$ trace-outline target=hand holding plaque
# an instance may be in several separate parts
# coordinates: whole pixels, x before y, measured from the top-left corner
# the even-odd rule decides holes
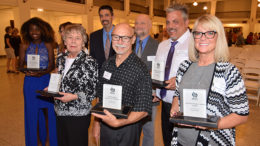
[[[55,73],[51,73],[51,75],[49,83],[48,89],[47,91],[43,90],[37,90],[36,92],[41,94],[42,96],[53,97],[61,97],[64,95],[59,94],[60,85],[61,81],[61,77],[62,78],[60,74]]]
[[[220,117],[212,116],[208,116],[206,112],[206,105],[207,100],[206,91],[205,89],[183,89],[183,113],[178,113],[177,115],[170,119],[171,122],[176,123],[192,125],[199,126],[215,128],[217,128],[218,125],[217,125],[219,118]]]
[[[104,84],[103,87],[103,95],[102,104],[100,103],[96,104],[91,110],[91,112],[105,115],[104,110],[104,109],[108,109],[107,110],[118,118],[127,118],[129,114],[131,111],[132,107],[128,106],[122,106],[122,86],[108,84]]]

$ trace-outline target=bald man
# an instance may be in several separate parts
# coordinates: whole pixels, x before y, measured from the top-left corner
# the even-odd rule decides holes
[[[148,15],[142,14],[141,14],[136,17],[135,24],[135,26],[136,40],[134,48],[135,52],[140,59],[145,63],[148,68],[149,71],[151,71],[152,65],[152,60],[151,58],[155,57],[158,46],[159,43],[151,37],[150,36],[149,34],[152,27],[152,23],[151,20]],[[154,123],[156,114],[157,106],[158,104],[159,106],[159,99],[151,96],[151,100],[153,100],[152,109],[152,115],[147,117],[142,120],[143,130],[143,141],[142,146],[154,146]]]
[[[102,66],[100,71],[99,82],[97,89],[97,96],[102,103],[103,84],[107,84],[118,85],[122,86],[122,105],[133,106],[132,110],[127,119],[118,119],[107,110],[104,111],[105,115],[91,113],[96,117],[94,122],[93,129],[94,127],[93,134],[96,139],[99,135],[99,129],[100,131],[100,146],[139,146],[141,128],[140,121],[142,119],[148,115],[151,115],[152,105],[151,95],[152,95],[151,79],[150,74],[146,66],[136,55],[132,50],[132,46],[135,41],[134,30],[130,25],[125,23],[120,24],[116,25],[112,33],[112,46],[116,53],[116,55],[107,60]],[[109,74],[111,76],[106,76]],[[99,118],[101,120],[96,120]]]

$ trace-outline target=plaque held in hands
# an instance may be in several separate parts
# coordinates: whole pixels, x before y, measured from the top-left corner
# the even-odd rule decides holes
[[[91,110],[91,112],[101,114],[106,114],[103,112],[105,108],[106,109],[118,118],[127,118],[132,108],[131,106],[126,106],[122,105],[122,86],[117,85],[105,84],[103,86],[103,95],[102,104],[100,103],[96,104]]]
[[[28,54],[27,57],[27,67],[25,68],[20,69],[20,71],[24,72],[33,71],[41,71],[45,69],[40,69],[40,55],[38,55]]]
[[[192,125],[199,126],[215,128],[217,128],[218,125],[217,125],[219,118],[220,117],[212,116],[208,116],[206,112],[207,99],[206,90],[204,89],[183,89],[183,113],[180,113],[176,116],[170,119],[171,122],[176,123]]]
[[[164,80],[165,72],[165,63],[162,61],[153,61],[152,64],[152,82],[154,86],[163,88],[163,87],[167,86],[167,85]]]
[[[64,95],[59,94],[60,85],[62,76],[59,74],[55,73],[51,73],[51,75],[49,83],[48,89],[47,91],[41,90],[37,90],[36,92],[41,94],[42,96],[53,97],[61,97]]]

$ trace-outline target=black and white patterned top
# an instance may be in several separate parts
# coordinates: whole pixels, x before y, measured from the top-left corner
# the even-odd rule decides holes
[[[151,79],[150,75],[146,66],[135,54],[136,53],[131,53],[125,61],[118,67],[116,65],[116,56],[111,57],[111,58],[102,65],[99,76],[99,81],[97,89],[97,97],[99,97],[101,102],[102,100],[103,88],[103,84],[109,84],[118,85],[122,86],[122,105],[124,105],[133,106],[133,107],[132,111],[139,112],[148,112],[148,114],[151,114],[152,104],[152,86]],[[110,80],[103,77],[105,71],[110,73],[112,74]]]
[[[96,92],[96,88],[98,76],[98,66],[96,62],[92,57],[88,55],[83,51],[81,51],[76,58],[68,71],[64,76],[61,82],[60,91],[61,92],[76,94],[78,95],[78,99],[68,102],[69,103],[64,103],[59,100],[55,100],[55,111],[58,116],[83,116],[88,115],[91,108],[91,101],[95,98]],[[64,71],[65,67],[65,63],[68,53],[64,53],[66,54],[60,54],[57,59],[57,63],[58,73],[62,75]]]
[[[227,62],[217,62],[214,69],[213,76],[209,90],[207,100],[207,115],[215,116],[224,117],[232,113],[235,113],[239,115],[246,116],[249,114],[249,109],[245,86],[241,75],[237,68],[233,65]],[[197,139],[197,145],[211,145],[210,140],[213,140],[216,145],[226,146],[235,145],[235,128],[229,128],[231,129],[211,130],[201,130]],[[177,73],[176,80],[176,91],[175,96],[179,97],[180,95],[178,89],[183,76],[191,65],[193,62],[186,60],[180,64],[179,69]],[[173,138],[171,144],[173,146],[177,145],[178,128],[176,126],[173,131]]]

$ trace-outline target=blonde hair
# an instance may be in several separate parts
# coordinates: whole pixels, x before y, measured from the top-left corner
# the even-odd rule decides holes
[[[215,60],[215,62],[227,62],[229,59],[229,51],[226,39],[224,28],[221,21],[215,16],[209,15],[203,15],[196,20],[193,28],[193,32],[197,30],[198,25],[201,25],[203,28],[212,30],[217,32],[217,38],[214,58]],[[195,45],[194,38],[192,39],[190,39],[189,48],[189,59],[194,62],[197,62],[199,58],[199,55],[197,50],[195,47]]]

